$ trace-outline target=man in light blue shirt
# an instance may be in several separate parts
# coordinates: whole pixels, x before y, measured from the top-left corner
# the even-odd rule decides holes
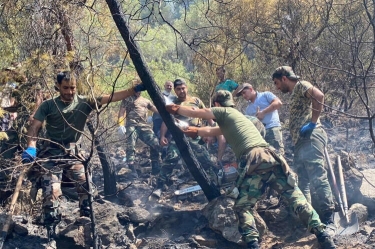
[[[278,110],[282,104],[281,100],[272,93],[267,91],[265,92],[259,92],[255,91],[252,85],[248,83],[244,83],[238,87],[237,96],[242,96],[249,103],[246,109],[246,115],[255,116],[263,123],[266,129],[266,133],[265,140],[272,146],[276,149],[279,154],[284,155],[284,147],[282,139],[281,124],[279,119]]]

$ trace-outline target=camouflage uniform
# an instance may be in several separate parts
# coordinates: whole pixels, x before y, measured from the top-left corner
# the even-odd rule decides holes
[[[160,155],[161,149],[158,138],[153,131],[151,126],[147,122],[147,111],[154,106],[151,101],[140,96],[132,96],[123,100],[121,104],[121,108],[125,108],[126,112],[126,138],[127,136],[126,150],[127,160],[131,165],[134,161],[135,150],[136,142],[138,138],[150,147],[150,157],[151,161],[159,163],[160,159]]]
[[[311,232],[316,234],[324,230],[324,226],[321,222],[317,213],[307,201],[300,189],[293,184],[293,180],[288,182],[288,179],[294,179],[293,173],[289,168],[282,156],[278,156],[271,149],[258,147],[253,149],[246,155],[241,157],[239,165],[239,170],[240,176],[237,181],[237,185],[239,190],[239,195],[235,203],[235,207],[239,220],[239,230],[244,239],[247,243],[258,239],[259,233],[256,228],[256,224],[253,215],[253,209],[257,201],[261,199],[266,188],[269,187],[284,197],[291,207],[294,213]]]
[[[54,223],[60,220],[60,215],[61,211],[59,207],[59,199],[62,194],[61,189],[61,183],[63,174],[75,184],[79,199],[80,212],[81,216],[89,216],[88,188],[86,180],[84,165],[74,156],[77,154],[75,146],[73,148],[66,150],[57,145],[49,144],[38,154],[38,158],[52,159],[39,165],[34,166],[29,174],[29,178],[32,182],[32,188],[30,193],[31,198],[35,200],[38,189],[42,188],[43,198],[43,203],[42,205],[44,212],[43,220],[41,222],[45,224],[49,224]]]
[[[238,162],[238,169],[239,175],[235,184],[239,191],[234,207],[239,219],[239,230],[245,242],[249,244],[258,241],[259,235],[252,212],[252,209],[264,193],[267,186],[275,190],[286,199],[296,215],[300,218],[303,223],[310,231],[318,236],[324,232],[324,224],[320,221],[319,216],[306,199],[301,191],[296,185],[294,174],[290,169],[284,158],[276,153],[274,149],[269,147],[265,140],[263,139],[253,123],[243,116],[240,112],[229,106],[233,106],[232,95],[226,91],[219,91],[215,97],[215,102],[219,102],[222,107],[215,107],[211,108],[213,114],[224,136],[236,155]]]
[[[300,137],[300,129],[311,120],[312,113],[311,108],[311,99],[305,96],[306,92],[312,87],[312,84],[306,81],[298,81],[294,88],[291,97],[289,124],[290,131],[294,145],[294,167],[298,175],[299,179],[298,183],[300,188],[311,204],[310,187],[310,183],[318,196],[317,208],[324,213],[326,212],[330,212],[334,209],[334,205],[332,193],[328,179],[326,170],[324,167],[324,149],[327,143],[327,136],[318,119],[317,126],[313,131],[310,137],[304,138]]]
[[[267,135],[266,130],[263,124],[258,118],[253,116],[245,115],[245,117],[246,117],[252,122],[259,132],[264,139]]]
[[[178,149],[173,139],[169,143],[167,149],[166,157],[164,158],[160,172],[159,179],[163,182],[168,180],[173,170],[180,158],[180,154]],[[201,137],[198,136],[196,139],[188,138],[189,143],[197,159],[201,164],[204,169],[210,171],[215,169],[215,166],[211,160],[209,153],[207,149],[204,145],[199,144]],[[193,97],[189,97],[184,101],[182,102],[176,98],[173,102],[178,105],[196,107],[201,109],[205,108],[204,104],[199,98]],[[175,115],[176,119],[189,123],[189,126],[195,126],[200,127],[202,124],[202,120],[197,118],[191,118],[179,115]]]
[[[89,208],[88,195],[84,167],[78,159],[77,148],[76,143],[79,139],[86,123],[87,118],[93,109],[96,100],[88,97],[76,95],[71,103],[67,104],[58,97],[44,101],[39,107],[34,116],[35,119],[46,123],[46,136],[52,141],[44,144],[37,156],[39,157],[51,160],[40,164],[35,164],[30,173],[30,177],[33,182],[33,186],[31,195],[34,199],[38,188],[42,188],[43,192],[43,208],[44,212],[42,221],[47,227],[52,224],[56,224],[60,219],[59,197],[61,196],[61,184],[62,174],[64,174],[76,184],[76,188],[79,196],[79,204],[81,216],[89,216]]]

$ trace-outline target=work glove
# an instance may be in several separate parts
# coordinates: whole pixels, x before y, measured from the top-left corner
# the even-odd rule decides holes
[[[183,132],[185,135],[194,139],[198,137],[198,127],[193,126],[189,126],[186,130],[183,130]]]
[[[166,110],[171,114],[176,115],[180,107],[180,105],[172,104],[168,105],[166,105]]]
[[[309,122],[309,123],[303,126],[300,130],[300,136],[304,138],[309,137],[312,133],[314,129],[316,126],[316,124],[312,122]]]
[[[134,91],[137,92],[145,91],[146,89],[144,85],[145,84],[139,84],[134,87]]]
[[[28,147],[27,149],[23,151],[22,156],[22,162],[25,163],[29,163],[34,161],[36,157],[36,152],[37,152],[35,147]]]
[[[118,129],[118,133],[121,137],[122,136],[126,134],[126,127],[124,126],[119,126]]]
[[[232,187],[228,187],[225,191],[225,195],[228,197],[235,199],[237,199],[238,195],[239,195],[239,191],[237,187],[233,186]]]

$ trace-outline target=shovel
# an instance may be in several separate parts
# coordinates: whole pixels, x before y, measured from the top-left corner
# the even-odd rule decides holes
[[[348,210],[348,206],[346,192],[345,184],[340,155],[339,157],[338,155],[337,160],[340,183],[341,193],[343,204],[343,211],[344,209],[343,215],[346,219],[339,219],[338,234],[341,235],[347,235],[352,234],[358,232],[359,228],[358,219],[356,213],[352,212],[349,218]]]
[[[353,212],[348,218],[348,206],[347,202],[346,193],[341,162],[340,158],[338,156],[339,163],[340,185],[342,190],[341,195],[338,188],[334,171],[328,153],[326,146],[324,151],[326,159],[329,169],[336,199],[340,207],[340,213],[335,211],[334,218],[335,224],[337,228],[336,235],[349,235],[358,232],[359,228],[358,220],[357,215]],[[343,198],[340,197],[343,196]]]

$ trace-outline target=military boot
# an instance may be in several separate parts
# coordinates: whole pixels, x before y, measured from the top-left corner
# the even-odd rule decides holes
[[[81,205],[80,208],[80,216],[82,217],[86,217],[90,218],[91,212],[90,206],[89,204],[89,200],[85,199],[86,200],[83,200]]]
[[[253,241],[247,243],[247,249],[260,249],[260,248],[259,244],[257,240],[253,240]]]
[[[152,167],[152,171],[151,173],[152,175],[156,175],[159,174],[160,170],[160,166],[158,162],[156,161],[152,161],[151,163]]]
[[[326,232],[332,237],[336,236],[337,228],[334,221],[334,211],[331,211],[331,210],[324,213],[321,218],[322,223],[325,224],[326,227],[325,232]]]
[[[316,235],[317,238],[320,246],[321,246],[322,249],[335,249],[336,247],[332,238],[328,233],[324,231],[317,234]]]
[[[134,162],[129,162],[128,164],[128,168],[132,171],[131,176],[135,177],[133,178],[138,178],[138,174],[136,168],[134,164]]]

